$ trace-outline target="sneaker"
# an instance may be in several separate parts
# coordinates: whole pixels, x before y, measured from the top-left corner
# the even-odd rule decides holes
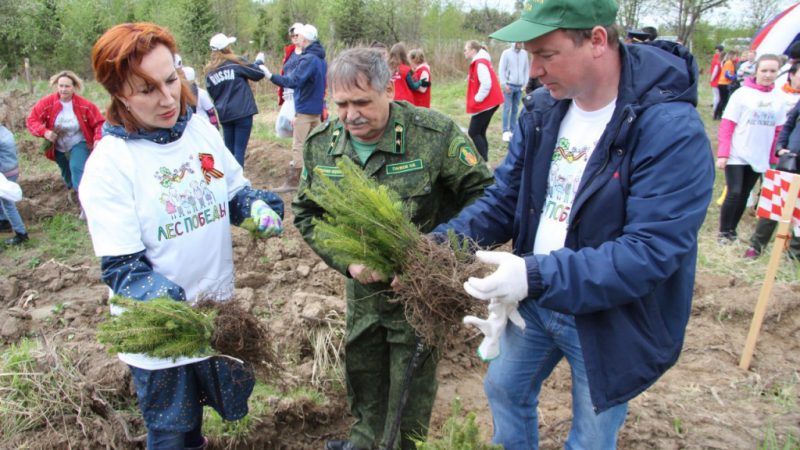
[[[724,246],[732,244],[736,241],[737,237],[734,233],[726,232],[720,232],[717,237],[717,241],[720,246]]]
[[[509,142],[512,136],[512,132],[510,131],[504,131],[502,135],[502,140],[505,142]]]
[[[743,258],[748,259],[755,259],[759,257],[759,253],[755,248],[751,247],[749,248],[748,248],[743,256]]]
[[[15,235],[11,238],[4,241],[5,246],[10,246],[19,245],[29,240],[28,234],[26,233],[15,233]]]

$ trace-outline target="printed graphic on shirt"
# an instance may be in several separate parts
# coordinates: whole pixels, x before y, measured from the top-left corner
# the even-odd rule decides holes
[[[553,163],[549,172],[547,194],[542,219],[564,222],[568,219],[570,210],[580,183],[586,163],[594,145],[584,145],[572,146],[568,137],[561,137],[558,142],[552,158]]]
[[[172,169],[163,166],[158,169],[154,175],[161,188],[161,193],[158,199],[161,205],[162,218],[160,219],[157,234],[158,241],[168,240],[177,238],[206,226],[226,216],[227,212],[227,202],[218,202],[216,196],[204,179],[200,178],[192,167],[192,163],[188,161],[177,168]]]
[[[747,125],[775,126],[778,125],[775,111],[771,110],[763,110],[772,107],[772,102],[761,102],[758,106],[759,109],[755,110],[747,120]]]

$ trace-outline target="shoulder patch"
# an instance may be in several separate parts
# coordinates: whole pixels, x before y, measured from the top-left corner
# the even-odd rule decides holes
[[[466,143],[458,144],[458,159],[465,165],[469,167],[475,166],[480,160],[480,158],[472,147]]]

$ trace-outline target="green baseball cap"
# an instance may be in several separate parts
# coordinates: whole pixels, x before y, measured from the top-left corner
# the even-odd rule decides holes
[[[595,26],[608,26],[614,23],[617,15],[618,7],[614,0],[526,0],[521,18],[489,36],[494,39],[510,42],[525,42],[559,29],[589,29]]]

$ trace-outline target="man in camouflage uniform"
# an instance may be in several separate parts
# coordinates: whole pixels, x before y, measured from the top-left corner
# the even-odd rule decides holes
[[[338,119],[317,128],[309,136],[304,147],[304,166],[298,193],[292,205],[295,216],[295,225],[309,244],[329,265],[347,276],[346,289],[347,298],[345,364],[348,399],[355,421],[348,440],[327,442],[326,450],[384,448],[396,413],[406,370],[415,351],[415,332],[404,318],[402,305],[390,302],[391,288],[387,281],[388,274],[378,274],[356,261],[346,265],[333,263],[331,256],[314,246],[312,219],[320,217],[324,211],[307,197],[316,180],[315,168],[334,179],[342,173],[335,165],[340,157],[350,158],[379,183],[391,187],[404,199],[412,214],[412,220],[424,233],[450,218],[462,208],[481,196],[484,188],[493,183],[492,175],[465,135],[452,120],[435,111],[414,107],[406,102],[392,102],[393,86],[389,69],[380,52],[360,47],[342,52],[331,65],[328,77],[331,83],[332,98],[338,112]],[[410,385],[410,393],[403,413],[400,431],[401,449],[413,449],[412,437],[425,437],[437,388],[436,371],[438,356],[434,349],[426,348],[422,354]]]

